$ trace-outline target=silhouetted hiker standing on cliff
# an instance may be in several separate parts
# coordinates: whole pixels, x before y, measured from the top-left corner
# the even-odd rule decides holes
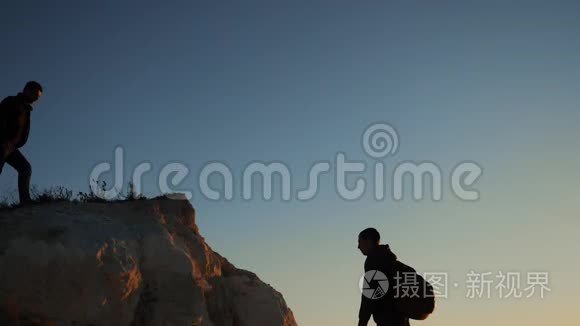
[[[396,272],[397,256],[390,250],[389,245],[379,245],[380,235],[376,229],[372,228],[368,228],[360,232],[358,239],[358,249],[367,257],[364,264],[365,278],[369,283],[369,288],[376,289],[380,286],[379,282],[381,277],[375,274],[371,275],[365,273],[377,271],[387,277],[389,284],[394,284],[393,277]],[[373,291],[369,294],[362,293],[360,305],[358,326],[366,326],[372,314],[374,320],[378,326],[409,326],[409,319],[396,309],[392,291],[387,292],[388,289],[384,289],[385,293],[381,293],[378,295]],[[367,279],[367,276],[374,276],[375,280]]]
[[[19,150],[27,141],[30,128],[30,116],[32,109],[31,104],[38,100],[42,94],[43,88],[38,82],[30,81],[25,86],[23,91],[14,96],[6,97],[0,104],[0,174],[6,162],[18,172],[18,186],[20,203],[25,204],[31,202],[30,191],[31,165]]]

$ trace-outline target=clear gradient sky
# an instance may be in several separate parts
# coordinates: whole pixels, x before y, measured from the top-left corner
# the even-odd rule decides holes
[[[13,1],[0,4],[0,96],[15,95],[28,79],[36,79],[45,86],[45,94],[35,106],[29,143],[22,149],[33,165],[33,183],[41,187],[60,185],[85,192],[89,173],[94,164],[111,159],[116,144],[126,149],[126,174],[139,162],[150,161],[155,169],[145,177],[145,194],[156,195],[155,175],[167,162],[183,162],[192,173],[180,187],[193,189],[200,229],[212,247],[239,267],[251,270],[284,294],[300,325],[355,325],[360,296],[357,286],[364,259],[356,249],[357,232],[368,226],[376,226],[401,260],[421,271],[444,271],[461,286],[449,289],[449,299],[439,299],[436,314],[420,325],[578,325],[578,282],[580,154],[578,148],[580,113],[580,3],[576,1],[375,1],[362,3],[349,1],[247,1],[225,4],[195,2],[63,1]],[[201,167],[209,161],[224,161],[238,176],[250,161],[281,161],[290,166],[298,188],[305,185],[309,166],[319,160],[332,160],[339,150],[350,159],[375,164],[360,148],[360,136],[366,125],[382,120],[396,126],[400,137],[399,153],[384,160],[388,168],[404,160],[436,162],[447,173],[460,161],[474,160],[485,170],[477,185],[482,199],[464,203],[453,196],[446,181],[442,201],[376,200],[369,194],[356,201],[344,201],[335,192],[331,176],[321,177],[319,196],[307,202],[279,200],[243,200],[237,189],[233,201],[209,201],[199,194],[196,181]],[[551,290],[544,299],[466,299],[466,273],[470,272],[549,271]],[[0,178],[3,195],[15,191],[17,175],[6,166]]]

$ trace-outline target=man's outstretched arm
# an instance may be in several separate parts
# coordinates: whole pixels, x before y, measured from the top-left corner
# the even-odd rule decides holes
[[[372,315],[375,309],[376,300],[369,298],[364,295],[361,295],[361,305],[359,311],[359,326],[366,326]],[[364,269],[365,273],[374,270],[379,270],[379,262],[376,258],[372,256],[368,256],[364,264]]]
[[[363,295],[361,295],[361,304],[360,306],[358,318],[359,318],[358,326],[367,326],[368,322],[369,321],[372,314],[372,304],[371,299],[367,298]]]
[[[0,141],[5,141],[10,137],[13,132],[13,127],[12,127],[17,119],[17,111],[16,113],[13,97],[8,97],[0,102]]]

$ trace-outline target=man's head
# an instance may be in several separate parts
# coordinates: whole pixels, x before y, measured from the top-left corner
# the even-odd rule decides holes
[[[367,228],[359,233],[358,240],[358,248],[365,256],[369,254],[373,249],[379,246],[380,236],[379,232],[374,228]]]
[[[42,94],[43,90],[42,86],[37,82],[35,81],[31,81],[27,82],[22,92],[29,104],[31,104],[35,102],[39,99]]]

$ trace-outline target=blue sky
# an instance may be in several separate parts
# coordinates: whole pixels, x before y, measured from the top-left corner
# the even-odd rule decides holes
[[[356,248],[356,236],[363,227],[376,226],[402,259],[421,271],[444,270],[463,281],[468,270],[550,270],[553,288],[547,301],[467,300],[461,287],[440,304],[429,325],[512,325],[515,319],[529,325],[542,325],[550,316],[559,315],[564,326],[578,323],[569,300],[579,287],[570,285],[580,267],[567,259],[577,255],[579,228],[577,203],[580,155],[577,151],[580,77],[580,5],[573,1],[366,2],[247,2],[232,4],[192,2],[160,3],[99,1],[94,3],[65,1],[58,4],[42,2],[2,3],[0,11],[0,38],[3,42],[0,87],[2,97],[17,93],[27,80],[36,79],[45,86],[45,95],[35,106],[29,143],[22,149],[33,165],[33,183],[41,187],[60,185],[85,192],[90,171],[96,163],[112,160],[115,146],[122,145],[126,151],[125,180],[138,162],[151,161],[154,170],[144,178],[145,194],[158,195],[155,176],[166,162],[182,162],[192,172],[180,187],[193,190],[200,228],[211,246],[240,267],[250,269],[283,293],[301,325],[353,325],[360,295],[356,287],[363,260]],[[445,183],[442,202],[385,199],[377,202],[369,194],[356,201],[345,201],[336,195],[330,175],[321,179],[319,195],[311,201],[243,200],[237,189],[233,201],[210,201],[200,195],[195,178],[206,162],[224,161],[234,172],[236,180],[250,161],[282,161],[290,167],[297,187],[304,187],[311,163],[333,159],[338,150],[371,166],[377,161],[364,154],[359,139],[365,127],[380,120],[396,127],[400,138],[399,152],[384,161],[388,169],[403,161],[434,161],[447,173],[459,162],[472,159],[485,169],[477,185],[482,197],[478,202],[460,202]],[[0,189],[6,194],[16,190],[16,174],[7,166],[0,177]]]

